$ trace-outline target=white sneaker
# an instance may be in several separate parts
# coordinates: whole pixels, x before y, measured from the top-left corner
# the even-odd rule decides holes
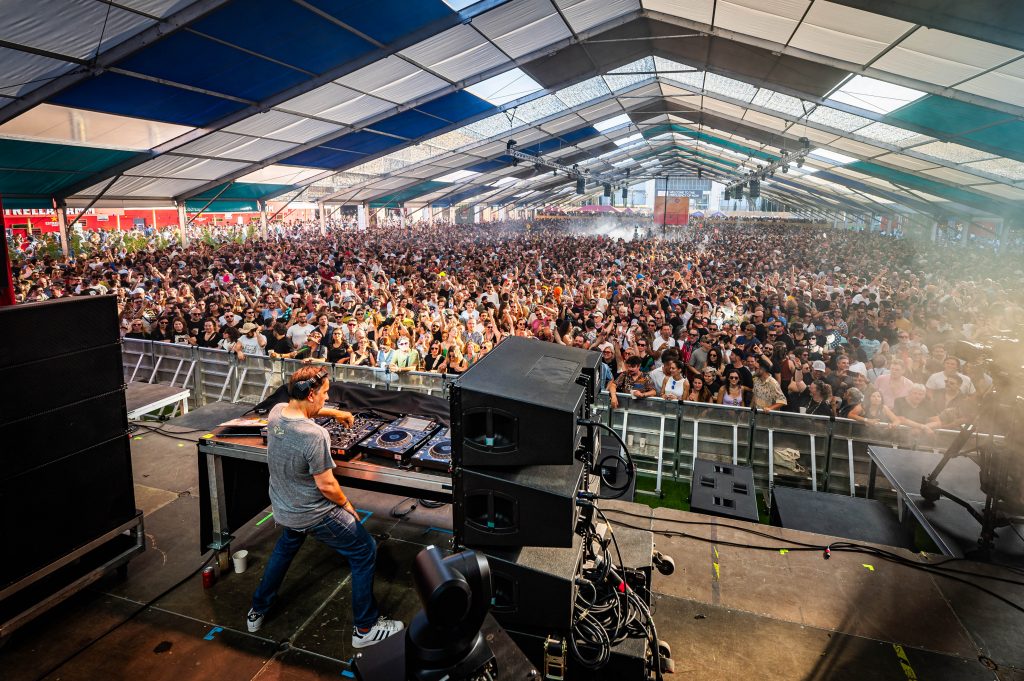
[[[404,629],[404,625],[401,621],[388,619],[383,616],[381,616],[368,632],[361,633],[357,627],[353,627],[352,644],[354,648],[361,648],[370,646],[380,642],[392,635],[400,632]]]
[[[250,633],[254,633],[260,630],[263,624],[264,616],[262,613],[257,613],[254,609],[250,609],[247,614],[247,628]]]

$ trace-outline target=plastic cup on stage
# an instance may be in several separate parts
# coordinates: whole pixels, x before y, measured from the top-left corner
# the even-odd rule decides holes
[[[240,550],[232,554],[232,560],[235,573],[240,574],[245,572],[247,568],[248,550]]]

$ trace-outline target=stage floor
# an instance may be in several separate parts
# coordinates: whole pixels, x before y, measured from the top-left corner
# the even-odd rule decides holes
[[[1024,680],[1024,615],[967,586],[871,556],[834,551],[827,562],[819,550],[800,552],[792,541],[821,545],[830,541],[822,536],[632,504],[604,503],[611,521],[684,533],[692,537],[655,535],[656,548],[674,557],[678,569],[670,577],[654,573],[655,617],[660,637],[672,646],[677,679],[957,679]],[[111,576],[13,634],[0,652],[4,681],[39,679],[81,680],[142,678],[147,681],[207,679],[222,681],[335,679],[349,677],[351,623],[347,564],[314,540],[304,545],[283,587],[278,607],[255,636],[246,632],[244,620],[250,598],[278,533],[272,519],[252,522],[238,533],[233,548],[250,550],[250,568],[244,575],[226,574],[211,589],[203,590],[197,570],[204,560],[198,553],[198,503],[194,442],[212,426],[245,411],[246,405],[209,405],[167,423],[162,434],[139,430],[132,442],[137,504],[146,513],[147,551],[129,564],[127,581]],[[371,513],[365,526],[380,539],[376,593],[385,612],[407,621],[419,607],[408,570],[414,555],[426,544],[446,545],[450,538],[450,507],[435,510],[419,507],[401,519],[390,517],[391,509],[407,510],[414,501],[354,490],[350,494],[357,507]],[[984,586],[1017,603],[1024,603],[1024,587],[986,579]],[[1020,575],[962,561],[957,567],[972,573],[988,572],[1024,582]],[[769,535],[762,538],[736,528],[749,528]],[[757,545],[768,549],[752,549],[729,544]]]

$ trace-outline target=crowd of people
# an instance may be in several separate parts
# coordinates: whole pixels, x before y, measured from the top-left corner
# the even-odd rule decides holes
[[[558,219],[467,225],[427,223],[319,231],[319,225],[292,225],[261,238],[153,246],[134,253],[107,251],[70,259],[49,256],[22,258],[14,274],[19,301],[94,293],[116,295],[126,337],[230,350],[241,361],[263,354],[306,361],[452,374],[462,374],[507,336],[521,336],[600,351],[613,408],[623,395],[784,410],[933,429],[969,419],[993,381],[990,366],[965,355],[961,341],[979,341],[1021,327],[1024,282],[1019,253],[934,245],[927,241],[835,229],[827,225],[788,220],[716,221],[662,235],[658,229],[625,227],[599,233],[590,220]]]

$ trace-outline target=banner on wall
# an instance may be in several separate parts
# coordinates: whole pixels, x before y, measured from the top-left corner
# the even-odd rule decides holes
[[[689,217],[689,204],[690,198],[685,196],[673,196],[667,197],[668,204],[666,205],[666,196],[658,196],[655,198],[654,213],[654,223],[658,225],[687,225]]]

